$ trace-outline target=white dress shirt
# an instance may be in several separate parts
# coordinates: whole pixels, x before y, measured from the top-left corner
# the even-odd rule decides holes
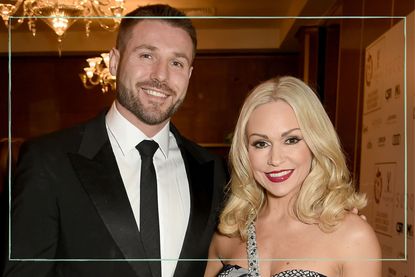
[[[158,207],[159,215],[161,259],[166,259],[161,262],[162,277],[169,277],[173,276],[182,247],[188,223],[190,211],[190,197],[189,186],[184,163],[181,153],[174,136],[169,129],[170,122],[157,134],[151,138],[146,137],[143,133],[120,114],[113,103],[106,116],[106,124],[110,142],[113,150],[138,228],[140,220],[140,182],[141,158],[139,153],[135,146],[143,140],[148,139],[156,141],[159,145],[153,159],[157,180]]]

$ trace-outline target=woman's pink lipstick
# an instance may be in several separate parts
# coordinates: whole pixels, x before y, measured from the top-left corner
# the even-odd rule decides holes
[[[278,183],[286,180],[291,176],[294,171],[293,169],[290,169],[288,170],[273,171],[271,172],[265,173],[266,177],[272,182]]]

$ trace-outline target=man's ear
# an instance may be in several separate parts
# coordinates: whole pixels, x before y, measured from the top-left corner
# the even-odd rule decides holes
[[[189,75],[188,77],[190,80],[191,74],[192,76],[193,67],[194,66],[191,66],[189,71]]]
[[[110,73],[114,76],[116,76],[117,70],[120,60],[120,55],[118,49],[114,48],[112,48],[109,54],[110,59],[109,62],[109,67]]]

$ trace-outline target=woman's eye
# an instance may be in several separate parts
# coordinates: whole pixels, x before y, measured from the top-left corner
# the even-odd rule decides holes
[[[289,145],[293,144],[297,144],[300,140],[301,142],[301,139],[297,137],[290,137],[285,140],[285,144],[289,144]]]
[[[264,141],[256,141],[251,144],[255,147],[255,148],[262,149],[268,146],[268,143]]]

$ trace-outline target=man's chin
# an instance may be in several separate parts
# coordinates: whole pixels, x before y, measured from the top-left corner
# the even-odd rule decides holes
[[[136,115],[140,120],[149,125],[157,125],[162,123],[169,119],[170,116],[168,114],[164,113],[161,113],[159,110],[159,112],[149,113],[144,114],[140,114]]]

